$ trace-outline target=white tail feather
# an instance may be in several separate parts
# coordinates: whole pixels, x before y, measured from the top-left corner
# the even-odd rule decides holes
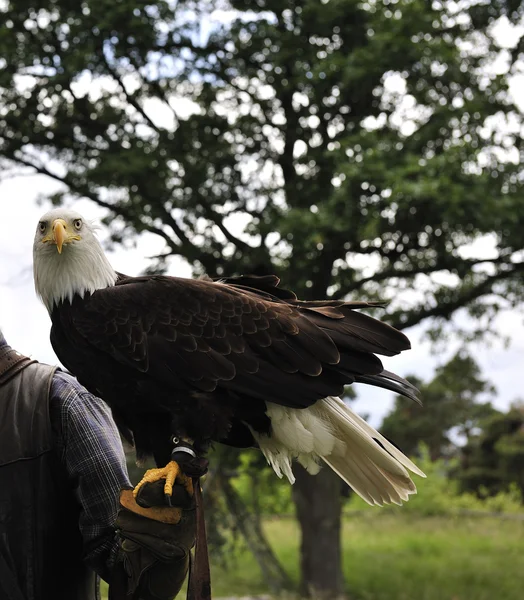
[[[267,402],[267,413],[271,420],[272,428],[270,437],[252,431],[264,455],[279,477],[284,474],[292,484],[295,480],[291,468],[292,459],[297,459],[312,475],[318,472],[320,458],[327,464],[368,503],[380,505],[392,503],[399,504],[407,500],[410,494],[416,493],[416,488],[407,470],[425,478],[424,473],[411,461],[364,420],[338,398],[329,397],[306,409],[293,409]]]

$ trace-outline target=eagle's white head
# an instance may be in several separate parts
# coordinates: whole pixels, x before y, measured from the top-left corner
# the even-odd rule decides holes
[[[94,233],[94,226],[76,211],[64,208],[57,208],[48,212],[41,217],[37,226],[33,248],[33,269],[36,292],[42,300],[47,309],[51,313],[55,304],[66,299],[72,301],[74,295],[78,294],[82,297],[87,293],[114,285],[117,275],[107,259],[101,246]]]

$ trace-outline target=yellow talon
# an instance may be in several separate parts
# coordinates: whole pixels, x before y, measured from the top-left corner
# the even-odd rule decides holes
[[[135,487],[133,491],[133,496],[136,498],[141,487],[147,483],[153,483],[162,479],[165,479],[164,492],[165,495],[170,497],[172,494],[174,482],[178,480],[181,484],[182,483],[189,494],[193,495],[193,487],[191,478],[187,477],[181,470],[178,464],[174,461],[170,461],[165,467],[150,469],[145,473],[142,479]]]
[[[167,471],[166,481],[164,487],[164,494],[171,496],[173,489],[173,485],[177,476],[181,473],[180,468],[176,462],[170,461],[166,467]]]

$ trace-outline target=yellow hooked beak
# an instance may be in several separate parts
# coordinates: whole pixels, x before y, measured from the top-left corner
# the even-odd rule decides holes
[[[80,236],[70,231],[65,220],[60,218],[54,220],[52,224],[51,231],[42,241],[45,242],[50,242],[56,244],[58,253],[61,254],[63,245],[69,243],[74,240],[81,240]]]

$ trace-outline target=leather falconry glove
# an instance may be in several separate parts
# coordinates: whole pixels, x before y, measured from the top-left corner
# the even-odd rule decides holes
[[[165,504],[163,480],[145,485],[140,489],[135,502],[132,489],[122,489],[120,496],[120,506],[116,523],[116,527],[120,541],[120,548],[109,590],[109,600],[172,600],[179,592],[185,580],[190,562],[190,550],[195,545],[196,533],[196,511],[192,479],[186,475],[180,474],[173,488],[170,507]]]

